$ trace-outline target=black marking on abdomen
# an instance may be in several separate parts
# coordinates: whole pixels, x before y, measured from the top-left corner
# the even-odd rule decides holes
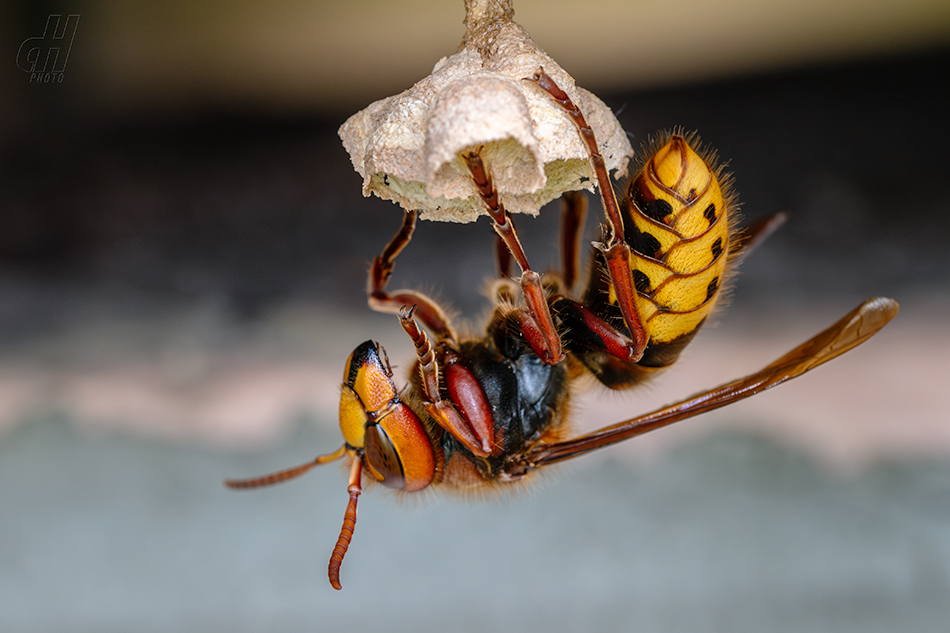
[[[673,208],[671,204],[665,200],[659,199],[648,198],[640,187],[633,186],[633,199],[634,203],[641,213],[652,220],[666,224],[670,224],[663,219],[673,214]]]
[[[630,244],[632,250],[645,257],[656,259],[662,247],[658,239],[648,232],[638,231],[634,226],[634,232]]]
[[[718,289],[719,285],[719,279],[720,278],[716,277],[708,284],[707,288],[707,292],[706,301],[709,301],[716,293]]]
[[[712,246],[712,252],[714,260],[720,256],[723,250],[723,241],[721,237],[716,240]]]
[[[639,270],[633,270],[632,275],[636,290],[644,293],[648,292],[652,284],[651,280],[646,274]]]

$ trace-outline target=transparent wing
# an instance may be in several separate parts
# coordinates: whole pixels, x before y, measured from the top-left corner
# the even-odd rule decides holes
[[[830,327],[758,372],[657,410],[566,441],[535,446],[525,457],[526,470],[568,459],[726,405],[759,393],[798,376],[840,355],[869,339],[888,323],[898,312],[898,302],[888,298],[873,298],[866,301]]]
[[[760,218],[748,226],[739,230],[730,247],[730,253],[733,258],[733,264],[737,264],[741,261],[760,244],[786,222],[788,216],[782,212]]]

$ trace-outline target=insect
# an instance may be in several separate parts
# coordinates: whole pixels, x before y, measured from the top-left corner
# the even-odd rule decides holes
[[[577,437],[567,437],[566,408],[573,380],[588,372],[609,388],[631,388],[674,362],[717,304],[729,269],[782,221],[772,217],[739,233],[732,225],[735,213],[727,179],[691,147],[690,139],[673,134],[656,145],[618,203],[591,128],[569,98],[542,69],[531,79],[564,109],[586,144],[599,186],[605,217],[601,241],[595,242],[589,279],[575,301],[570,293],[577,281],[585,199],[577,194],[565,194],[562,216],[561,271],[541,276],[531,269],[511,221],[493,185],[490,168],[475,149],[462,157],[497,232],[496,255],[501,275],[495,289],[496,307],[483,338],[461,339],[438,303],[417,291],[387,291],[396,258],[413,237],[417,213],[407,212],[400,230],[373,263],[369,273],[369,304],[377,310],[396,314],[417,352],[408,386],[397,390],[386,351],[372,340],[360,344],[345,362],[339,412],[344,445],[301,466],[258,478],[224,482],[232,488],[254,488],[290,480],[319,465],[342,459],[350,460],[348,499],[343,525],[328,566],[330,585],[340,590],[340,567],[353,535],[364,478],[407,493],[438,486],[464,491],[517,482],[536,470],[746,398],[795,377],[855,347],[874,335],[898,312],[897,302],[886,298],[869,299],[827,329],[758,372],[662,408]],[[522,268],[517,284],[509,278],[512,259]]]

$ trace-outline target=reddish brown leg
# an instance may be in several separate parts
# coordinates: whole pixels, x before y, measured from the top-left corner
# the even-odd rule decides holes
[[[629,337],[602,319],[582,304],[564,297],[553,297],[551,304],[561,322],[569,332],[571,351],[575,353],[595,350],[604,352],[616,358],[627,359],[635,353],[635,344]]]
[[[530,80],[544,90],[561,106],[574,122],[582,139],[587,146],[603,203],[606,223],[604,242],[594,242],[594,247],[601,251],[605,258],[611,282],[615,289],[620,309],[635,345],[636,356],[626,359],[634,362],[640,359],[648,342],[648,337],[637,311],[634,298],[636,292],[629,263],[631,251],[624,238],[623,220],[604,160],[598,149],[594,134],[580,110],[545,71],[541,69]]]
[[[413,317],[414,308],[408,307],[401,310],[399,316],[400,322],[412,340],[416,349],[424,399],[424,406],[433,419],[475,455],[487,458],[493,451],[493,424],[490,407],[480,385],[471,371],[460,362],[457,353],[445,346],[440,348],[441,359],[437,359],[428,337],[417,325]],[[442,400],[441,395],[440,375],[445,366],[445,382],[451,400]],[[456,408],[456,404],[461,408],[461,412]]]
[[[479,155],[474,152],[464,156],[476,186],[493,221],[493,227],[522,271],[520,280],[527,311],[514,311],[517,317],[531,334],[525,336],[534,351],[545,363],[552,365],[563,361],[565,357],[541,283],[540,276],[531,269],[510,217],[501,202],[492,181],[490,174]]]
[[[424,294],[410,290],[401,290],[391,293],[385,290],[393,271],[395,258],[410,241],[415,228],[417,217],[417,211],[409,211],[405,214],[402,226],[380,255],[375,258],[372,264],[368,279],[368,303],[373,310],[397,315],[401,308],[408,305],[416,305],[419,319],[440,339],[455,340],[455,334],[446,315],[436,302]]]
[[[358,498],[362,491],[361,483],[362,465],[362,456],[357,454],[351,467],[348,490],[349,500],[340,534],[331,556],[328,567],[328,575],[330,584],[337,590],[341,590],[342,586],[339,579],[340,569],[354,532],[357,519],[357,508]]]
[[[495,246],[496,261],[498,270],[498,274],[500,278],[506,279],[511,277],[511,267],[513,259],[511,252],[508,248],[503,238],[497,234]]]
[[[561,238],[562,276],[565,289],[569,291],[573,287],[578,275],[580,264],[581,241],[583,236],[583,229],[587,212],[587,200],[583,193],[575,190],[562,194]]]

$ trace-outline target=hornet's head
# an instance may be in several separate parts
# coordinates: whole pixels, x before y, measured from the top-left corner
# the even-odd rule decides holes
[[[387,487],[409,491],[421,490],[430,484],[435,474],[435,459],[431,440],[418,416],[400,399],[392,379],[392,372],[384,349],[372,341],[366,341],[356,348],[347,360],[344,370],[339,412],[341,430],[347,446],[363,453],[366,466],[373,477]]]

